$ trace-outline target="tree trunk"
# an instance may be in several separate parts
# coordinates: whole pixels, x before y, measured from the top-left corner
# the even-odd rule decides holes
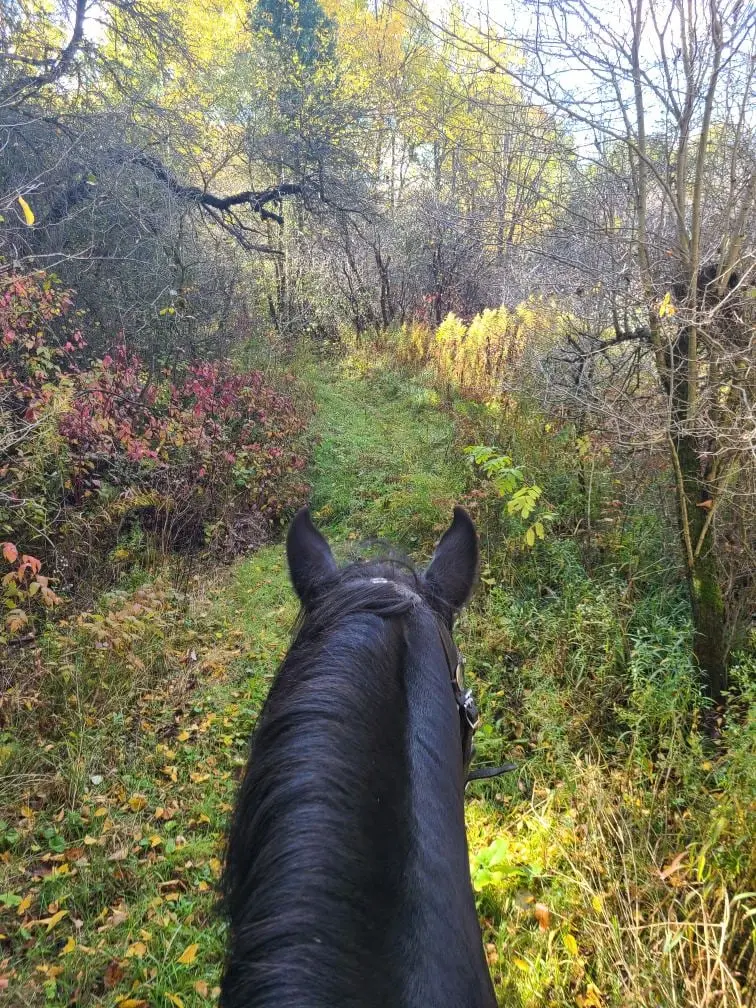
[[[716,505],[717,489],[700,476],[700,458],[693,438],[682,436],[674,444],[678,467],[678,502],[694,629],[694,653],[700,670],[705,691],[715,704],[721,704],[727,685],[727,645],[725,599],[718,571],[713,522],[709,518],[710,509]]]

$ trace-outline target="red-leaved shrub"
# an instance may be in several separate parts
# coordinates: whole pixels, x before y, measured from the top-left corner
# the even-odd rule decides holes
[[[263,537],[265,530],[291,513],[305,498],[306,424],[290,397],[273,388],[260,371],[236,372],[230,362],[219,360],[152,372],[121,343],[101,359],[90,363],[83,359],[84,340],[73,324],[73,298],[42,273],[0,279],[0,496],[0,535],[57,564],[60,546],[75,567],[90,554],[111,548],[123,531],[138,527],[157,536],[162,548],[198,546],[209,542],[243,546]],[[233,534],[240,525],[247,526],[246,537]]]

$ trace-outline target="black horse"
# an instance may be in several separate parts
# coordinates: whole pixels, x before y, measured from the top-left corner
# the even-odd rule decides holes
[[[231,933],[220,1002],[226,1008],[490,1008],[497,1004],[484,955],[471,884],[462,802],[472,729],[468,699],[458,684],[458,654],[450,636],[454,618],[469,597],[477,575],[478,547],[475,527],[466,512],[458,508],[424,575],[395,562],[359,563],[340,569],[305,508],[294,519],[286,542],[290,574],[303,608],[294,642],[278,672],[254,734],[249,762],[237,799],[225,867],[224,892]]]

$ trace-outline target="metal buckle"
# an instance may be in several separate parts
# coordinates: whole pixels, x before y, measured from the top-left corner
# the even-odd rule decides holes
[[[466,690],[461,698],[461,707],[464,713],[466,721],[471,730],[474,731],[478,728],[480,721],[479,712],[471,690]]]
[[[465,679],[464,672],[466,661],[464,655],[458,651],[457,656],[457,663],[455,671],[455,679],[458,687],[461,692],[464,692],[465,688]]]

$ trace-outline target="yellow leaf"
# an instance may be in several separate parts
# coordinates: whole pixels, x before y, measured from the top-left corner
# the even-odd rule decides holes
[[[20,812],[23,818],[34,819],[34,812],[29,806],[25,805],[20,807]]]
[[[208,864],[211,870],[215,876],[219,876],[222,870],[222,866],[221,862],[218,858],[214,857],[209,860]]]
[[[579,1008],[603,1008],[603,1002],[601,998],[601,994],[597,987],[592,983],[588,983],[585,995],[577,995],[576,1002]]]
[[[67,914],[68,910],[61,910],[47,918],[43,918],[30,922],[28,926],[30,927],[36,925],[45,925],[48,932],[52,930]]]
[[[174,1005],[178,1008],[184,1008],[184,1004],[181,998],[176,994],[166,992],[165,995],[168,1000]]]
[[[179,742],[183,742],[189,739],[190,734],[187,730],[183,730],[178,734],[177,739]]]
[[[118,1000],[117,1001],[118,1008],[147,1008],[147,1002],[143,999],[138,999],[125,997]]]
[[[602,895],[596,894],[592,898],[591,903],[594,910],[598,913],[602,913],[604,907]]]
[[[108,811],[106,807],[102,806],[96,809],[92,815],[96,818],[101,818],[107,816]]]
[[[530,972],[530,965],[523,959],[516,956],[513,960],[514,964],[521,970],[524,972]]]
[[[197,993],[203,998],[207,998],[209,994],[209,988],[207,983],[203,980],[199,980],[194,983],[194,988]]]
[[[28,895],[23,898],[16,908],[17,915],[22,916],[28,910],[32,903],[33,899],[33,895]]]
[[[61,956],[67,955],[74,951],[76,947],[76,942],[73,937],[69,937],[66,943],[63,948],[59,954]]]
[[[143,795],[137,794],[132,794],[129,798],[127,802],[132,811],[137,812],[144,808],[147,804],[147,800]]]
[[[64,909],[57,912],[45,920],[46,925],[46,929],[49,933],[68,913],[68,911]]]
[[[568,933],[563,936],[563,942],[569,954],[575,957],[578,955],[578,948],[577,941],[571,933]]]
[[[147,945],[143,942],[139,941],[129,945],[126,954],[126,958],[134,958],[141,959],[147,951]]]
[[[183,964],[188,965],[194,962],[199,948],[199,943],[192,943],[187,947],[179,957],[177,961]]]
[[[34,225],[35,220],[35,216],[29,205],[22,196],[18,196],[18,202],[21,207],[26,224],[30,227]]]

